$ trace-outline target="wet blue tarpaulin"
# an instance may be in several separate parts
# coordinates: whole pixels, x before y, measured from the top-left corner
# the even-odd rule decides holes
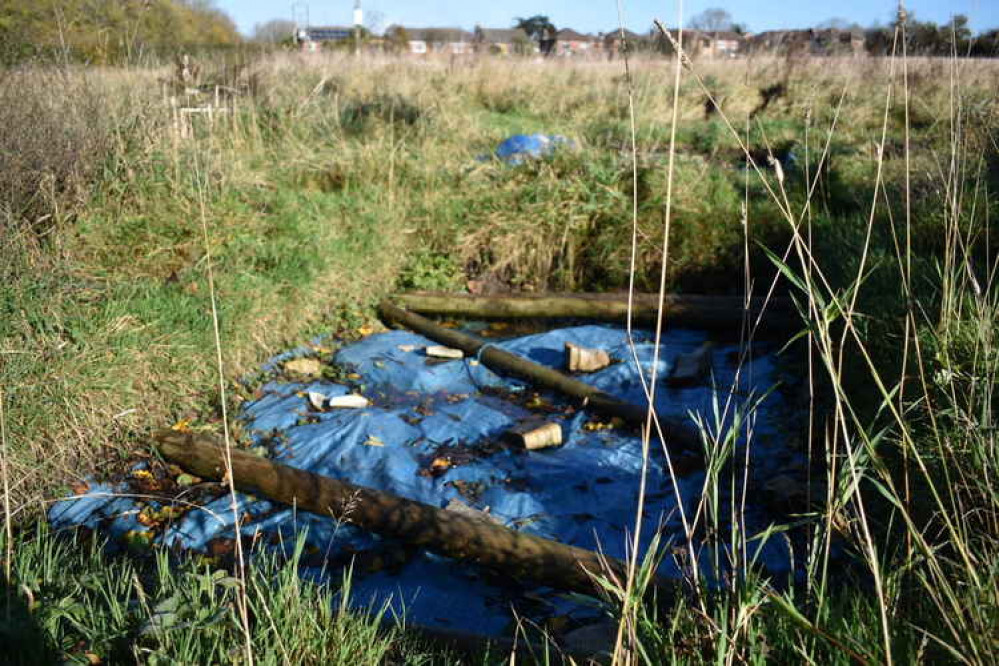
[[[238,415],[257,449],[277,462],[437,506],[478,510],[506,526],[623,559],[634,527],[643,459],[639,433],[520,382],[497,375],[473,358],[440,361],[424,354],[431,341],[410,332],[396,331],[369,336],[324,359],[339,368],[336,381],[291,382],[278,371],[287,354],[268,365],[273,376]],[[579,622],[600,613],[599,607],[549,589],[529,589],[476,567],[406,548],[331,518],[304,513],[261,499],[241,496],[240,509],[249,516],[240,529],[265,547],[287,548],[304,532],[311,555],[302,575],[318,580],[339,581],[343,565],[355,560],[351,601],[358,606],[387,603],[417,624],[496,635],[507,632],[516,615],[538,621],[561,615]],[[646,399],[639,371],[650,374],[655,348],[649,336],[638,332],[631,348],[625,331],[614,326],[574,326],[493,343],[549,367],[565,368],[565,343],[606,350],[616,362],[606,368],[579,378],[624,401],[640,404]],[[738,369],[736,346],[717,347],[709,380],[688,388],[657,387],[656,407],[660,414],[701,421],[709,431],[735,424],[734,414],[774,385],[774,357],[761,354]],[[684,540],[681,512],[692,517],[705,482],[705,472],[673,459],[674,479],[657,442],[653,441],[641,540],[645,548],[657,532],[665,540]],[[54,505],[49,517],[56,526],[85,525],[119,536],[145,529],[136,519],[141,500],[112,496],[125,485],[94,485],[86,496]],[[149,534],[155,544],[200,551],[234,535],[230,499],[224,495]],[[789,456],[777,429],[783,407],[778,393],[771,393],[743,426],[738,445],[744,447],[750,428],[752,465],[761,468],[786,463]],[[523,452],[503,437],[512,427],[539,418],[562,426],[563,446]],[[666,333],[660,349],[658,375],[665,378],[679,354],[693,352],[706,338],[702,332],[678,329]],[[753,542],[751,550],[772,574],[786,575],[792,566],[785,541],[775,538]],[[317,409],[315,405],[349,393],[363,393],[372,403],[363,409]],[[749,498],[744,520],[750,533],[768,526],[766,509]],[[659,570],[665,576],[680,577],[685,563],[667,556]]]

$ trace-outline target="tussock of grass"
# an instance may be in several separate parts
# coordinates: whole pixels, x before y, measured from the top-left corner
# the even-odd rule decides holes
[[[95,657],[106,663],[191,664],[200,663],[238,663],[242,656],[240,626],[234,602],[238,581],[209,560],[172,561],[165,552],[138,558],[106,555],[100,543],[76,535],[57,539],[42,525],[35,534],[20,534],[15,545],[18,556],[14,572],[19,589],[0,588],[0,639],[6,664],[49,664],[68,657],[68,663],[92,663]],[[349,593],[349,577],[338,596],[337,591],[301,580],[298,570],[303,541],[285,558],[264,554],[256,554],[247,587],[254,629],[252,640],[257,664],[379,664],[404,659],[406,663],[428,663],[429,657],[415,640],[403,640],[397,629],[383,628],[384,609],[375,608],[370,616],[347,611],[343,601]]]

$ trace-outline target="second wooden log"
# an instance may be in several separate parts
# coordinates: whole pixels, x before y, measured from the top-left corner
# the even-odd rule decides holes
[[[548,319],[573,318],[625,322],[628,315],[628,295],[608,293],[570,293],[476,295],[427,292],[410,292],[396,295],[394,299],[399,305],[415,313],[474,319],[503,319],[536,318]],[[751,299],[747,306],[742,297],[726,296],[667,294],[663,300],[664,320],[667,325],[704,329],[737,336],[745,317],[752,324],[760,320],[759,334],[775,334],[791,331],[796,326],[801,326],[791,303],[786,299],[772,299],[768,302],[760,298]],[[655,322],[659,308],[659,294],[635,293],[632,299],[632,315],[637,323]]]

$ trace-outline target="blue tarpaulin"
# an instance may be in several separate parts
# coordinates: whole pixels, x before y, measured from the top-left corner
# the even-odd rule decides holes
[[[511,136],[499,144],[495,152],[496,157],[511,164],[520,164],[526,159],[547,157],[555,152],[560,147],[572,147],[573,143],[564,136],[536,133],[528,135],[520,134]]]
[[[238,415],[248,433],[277,462],[441,507],[460,503],[482,511],[506,526],[621,558],[626,556],[628,539],[634,527],[643,448],[638,434],[515,380],[497,375],[474,358],[445,361],[426,357],[424,348],[435,343],[410,332],[395,331],[372,335],[340,349],[330,360],[342,369],[343,381],[292,382],[275,373]],[[359,606],[388,603],[411,623],[495,635],[509,631],[515,615],[541,621],[550,616],[591,617],[601,611],[575,596],[542,589],[525,596],[523,587],[472,566],[417,551],[389,567],[357,567],[353,576],[352,602]],[[312,557],[302,574],[315,580],[339,580],[345,555],[399,553],[399,545],[330,518],[300,512],[264,500],[242,496],[240,509],[253,517],[242,526],[243,535],[268,537],[257,541],[288,549],[304,530]],[[586,324],[492,343],[552,368],[565,368],[565,343],[606,350],[617,363],[579,378],[627,402],[644,403],[639,367],[650,373],[655,349],[649,335],[638,332],[632,349],[624,329]],[[710,431],[731,422],[737,409],[772,388],[775,372],[773,356],[757,355],[737,370],[735,346],[720,345],[714,353],[711,379],[691,388],[657,387],[657,413],[687,419],[699,416]],[[680,509],[692,517],[706,478],[702,470],[679,469],[673,482],[657,441],[653,440],[642,534],[643,546],[659,531],[665,539],[684,540]],[[93,484],[87,496],[57,503],[49,514],[56,526],[85,525],[117,535],[144,528],[136,522],[138,500],[109,496],[128,487],[114,484]],[[205,551],[213,540],[234,536],[230,499],[224,495],[200,509],[191,510],[151,538],[164,545]],[[750,455],[755,470],[775,469],[791,458],[778,429],[784,407],[778,393],[770,393],[743,428],[752,431]],[[503,437],[513,426],[539,414],[561,424],[565,443],[562,447],[526,452],[509,445]],[[665,378],[678,355],[695,350],[706,338],[702,332],[674,328],[663,335],[658,373]],[[785,539],[772,538],[751,543],[750,549],[774,576],[788,576],[792,565]],[[309,391],[329,397],[361,392],[371,400],[369,408],[317,410],[310,404]],[[768,526],[768,512],[750,497],[744,516],[749,534]],[[667,556],[659,572],[679,578],[684,563]],[[305,349],[278,358],[265,367],[273,371]]]

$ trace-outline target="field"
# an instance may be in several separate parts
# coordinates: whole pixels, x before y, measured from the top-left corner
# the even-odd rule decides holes
[[[244,396],[238,381],[269,357],[324,331],[349,340],[380,328],[373,305],[399,289],[574,291],[658,290],[739,295],[792,294],[802,309],[801,399],[821,502],[787,517],[813,531],[806,587],[779,591],[745,564],[744,575],[712,591],[697,587],[668,612],[639,604],[640,590],[616,590],[624,631],[619,662],[994,662],[999,654],[999,493],[996,488],[996,295],[999,62],[964,59],[756,59],[686,64],[661,59],[567,64],[498,59],[406,60],[274,55],[237,63],[203,63],[203,79],[236,88],[229,113],[192,119],[191,136],[182,136],[168,100],[176,83],[170,67],[23,69],[0,72],[0,421],[3,425],[5,618],[0,619],[0,642],[41,651],[36,661],[208,663],[244,658],[244,642],[261,663],[454,662],[463,658],[330,605],[332,591],[310,587],[295,576],[295,562],[260,564],[244,585],[202,561],[169,562],[165,554],[109,557],[83,537],[55,536],[43,524],[44,508],[90,474],[111,474],[147,454],[150,431],[181,421],[222,430],[212,299],[217,299],[224,381],[230,414]],[[482,157],[512,133],[564,134],[576,144],[552,158],[513,167]],[[159,630],[152,620],[166,605],[187,624],[184,632]],[[844,573],[826,569],[832,546],[849,552],[855,565]],[[727,484],[738,466],[719,458],[715,483]],[[244,598],[256,621],[240,622]]]

